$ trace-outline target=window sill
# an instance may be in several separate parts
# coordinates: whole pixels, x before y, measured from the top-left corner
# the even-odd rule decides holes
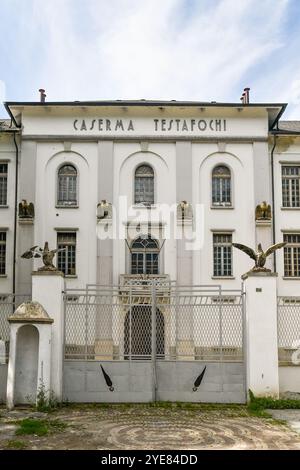
[[[300,279],[300,277],[294,276],[282,276],[282,279],[285,280],[295,280],[299,281]]]
[[[7,278],[7,277],[6,273],[5,275],[0,275],[0,278]]]
[[[215,209],[220,210],[224,209],[227,210],[232,210],[235,208],[232,206],[215,206],[211,205],[210,208],[210,209],[215,210]]]
[[[235,279],[235,276],[213,276],[210,278],[215,279]]]
[[[155,209],[157,208],[157,204],[146,205],[140,204],[135,204],[131,206],[133,207],[131,208],[136,209]]]
[[[66,205],[60,206],[62,205],[56,205],[55,208],[60,209],[78,209],[79,207],[79,205]]]
[[[75,279],[79,277],[76,275],[64,275],[65,278],[68,278]]]
[[[300,209],[300,207],[281,207],[281,210],[285,211],[284,210],[290,211],[293,210],[299,211]]]
[[[0,209],[7,209],[10,207],[7,205],[0,205]]]

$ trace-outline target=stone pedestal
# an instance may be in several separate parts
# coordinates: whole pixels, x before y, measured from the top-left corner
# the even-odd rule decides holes
[[[245,328],[247,376],[247,390],[251,390],[255,396],[267,396],[278,398],[279,394],[278,350],[277,329],[277,273],[254,273],[250,272],[243,276],[246,308],[246,323]]]
[[[64,305],[63,301],[64,281],[64,277],[62,273],[57,271],[38,271],[32,273],[32,299],[41,303],[50,316],[54,321],[52,328],[52,353],[51,376],[51,390],[54,394],[57,400],[60,401],[63,399],[62,394],[63,357],[64,331]]]

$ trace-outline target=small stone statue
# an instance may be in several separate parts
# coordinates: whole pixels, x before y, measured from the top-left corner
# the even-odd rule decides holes
[[[281,243],[275,244],[271,246],[264,252],[260,243],[259,242],[258,247],[256,253],[253,249],[242,244],[232,243],[232,246],[246,253],[249,257],[255,261],[255,266],[249,272],[271,272],[271,270],[266,268],[265,267],[266,260],[268,256],[278,249],[282,248],[286,245],[286,241]]]
[[[19,218],[33,219],[34,217],[34,207],[33,203],[27,203],[27,200],[23,199],[22,202],[19,203]]]
[[[49,250],[49,247],[48,242],[45,242],[44,249],[38,246],[34,246],[24,253],[21,257],[22,258],[28,259],[35,258],[42,258],[44,264],[45,265],[38,269],[38,271],[58,271],[57,267],[53,265],[53,260],[56,253],[65,250],[65,248],[52,250]]]
[[[272,206],[268,205],[266,201],[263,201],[261,204],[257,205],[255,212],[255,220],[271,220],[272,216],[271,207]]]
[[[102,200],[97,206],[97,218],[98,220],[107,219],[111,219],[112,217],[112,204],[107,202],[106,200]]]
[[[177,219],[182,220],[186,219],[191,220],[192,218],[192,206],[186,201],[184,200],[180,202],[177,207]]]

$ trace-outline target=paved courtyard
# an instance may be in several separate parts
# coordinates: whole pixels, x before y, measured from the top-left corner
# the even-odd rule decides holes
[[[136,449],[151,450],[242,449],[300,449],[300,434],[287,425],[271,418],[263,418],[249,415],[245,406],[218,406],[202,405],[192,406],[168,405],[157,407],[147,405],[98,405],[69,406],[49,414],[33,412],[29,409],[17,409],[11,412],[0,408],[0,449],[14,448],[37,449],[84,449],[115,450]],[[50,427],[46,435],[40,436],[32,434],[16,435],[20,421],[26,418],[32,418],[54,424],[60,422],[59,426]],[[280,413],[277,418],[286,419]]]

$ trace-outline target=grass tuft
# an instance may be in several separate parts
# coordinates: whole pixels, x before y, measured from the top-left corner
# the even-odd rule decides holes
[[[42,436],[46,435],[51,432],[63,431],[67,426],[66,424],[58,420],[43,420],[27,418],[22,420],[17,423],[19,427],[16,432],[16,435],[33,435]]]
[[[250,389],[249,394],[250,400],[248,404],[248,409],[251,414],[256,416],[263,417],[269,417],[268,413],[265,412],[266,409],[300,409],[300,400],[286,399],[275,399],[267,397],[256,397]]]
[[[26,442],[17,440],[11,440],[7,442],[5,446],[6,449],[21,450],[25,449],[27,446]]]

